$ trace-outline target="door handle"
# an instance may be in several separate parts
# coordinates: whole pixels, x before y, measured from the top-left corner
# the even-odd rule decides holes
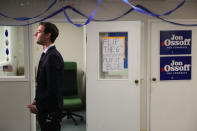
[[[136,83],[134,84],[138,84],[139,82],[140,81],[136,79],[134,82]]]
[[[152,79],[152,81],[156,82],[154,81],[158,80],[154,77]]]

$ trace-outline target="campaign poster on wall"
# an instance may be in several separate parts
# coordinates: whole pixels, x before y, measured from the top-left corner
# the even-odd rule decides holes
[[[172,31],[160,31],[160,55],[168,55],[185,54],[191,54],[192,38],[192,31],[190,30],[174,30]]]
[[[191,62],[191,56],[177,56],[173,57],[160,57],[160,80],[191,80],[191,71],[192,67]]]

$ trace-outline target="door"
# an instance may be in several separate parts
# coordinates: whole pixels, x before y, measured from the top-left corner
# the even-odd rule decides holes
[[[123,21],[121,22],[94,22],[90,23],[87,27],[87,87],[86,92],[87,100],[87,131],[140,131],[140,53],[141,27],[141,23],[136,21],[135,22],[129,21]]]
[[[196,102],[197,96],[197,88],[196,84],[197,78],[197,71],[195,67],[197,66],[197,51],[196,53],[197,45],[197,37],[195,37],[197,34],[197,27],[188,27],[178,26],[162,22],[155,21],[150,23],[150,38],[151,68],[150,72],[151,77],[150,112],[150,131],[196,131],[197,129],[196,123],[197,113],[197,106]],[[197,23],[195,22],[183,22],[186,23]]]

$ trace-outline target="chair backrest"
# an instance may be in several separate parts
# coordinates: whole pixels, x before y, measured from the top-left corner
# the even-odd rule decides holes
[[[64,84],[63,95],[66,96],[78,96],[78,88],[77,73],[77,63],[75,62],[64,62]]]

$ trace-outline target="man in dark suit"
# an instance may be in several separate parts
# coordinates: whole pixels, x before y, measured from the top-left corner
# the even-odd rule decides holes
[[[62,92],[63,86],[63,76],[64,64],[63,59],[61,55],[57,50],[54,44],[55,41],[58,36],[59,32],[56,26],[53,24],[49,22],[41,22],[39,25],[35,34],[37,44],[42,45],[44,50],[40,59],[39,66],[38,64],[37,81],[36,96],[34,102],[30,105],[28,107],[32,113],[37,114],[39,123],[42,131],[59,131],[61,130],[61,126],[60,124],[62,115],[63,103],[63,96]]]

